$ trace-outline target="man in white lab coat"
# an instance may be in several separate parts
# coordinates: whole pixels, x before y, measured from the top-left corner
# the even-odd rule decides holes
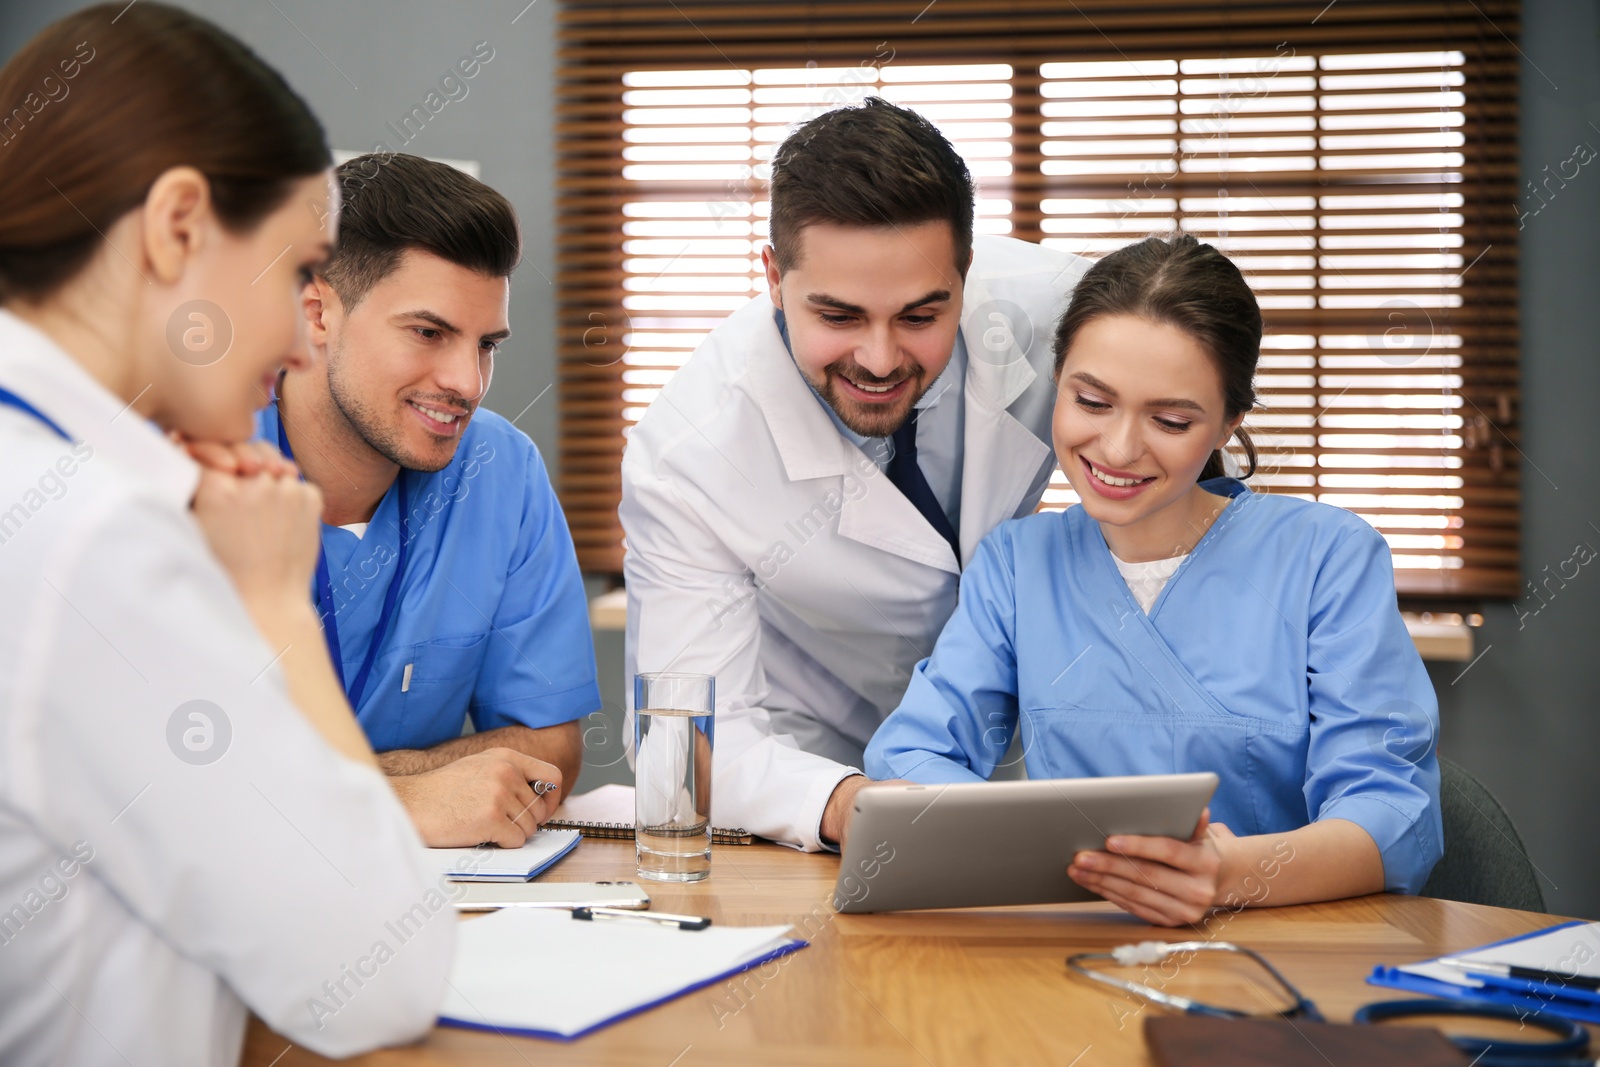
[[[705,339],[634,428],[623,462],[621,517],[626,539],[627,671],[705,672],[717,678],[712,820],[809,850],[834,847],[846,832],[864,748],[955,608],[960,568],[994,525],[1035,509],[1055,465],[1050,442],[1052,326],[1089,261],[1009,238],[973,236],[973,188],[966,167],[945,138],[920,115],[875,99],[817,117],[790,135],[773,159],[771,245],[763,251],[770,291],[734,313]]]

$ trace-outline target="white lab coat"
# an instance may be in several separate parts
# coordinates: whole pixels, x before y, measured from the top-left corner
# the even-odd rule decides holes
[[[843,437],[786,352],[768,296],[758,296],[705,338],[632,432],[622,465],[621,521],[625,532],[628,603],[626,666],[630,683],[636,671],[679,671],[714,674],[717,685],[712,820],[810,850],[820,849],[819,822],[833,788],[856,768],[803,749],[792,733],[774,729],[773,716],[804,719],[858,752],[901,698],[912,673],[955,608],[960,567],[997,523],[1035,509],[1056,463],[1050,446],[1052,333],[1088,260],[1009,238],[978,237],[965,288],[961,328],[968,350],[959,532],[963,561],[864,452]]]
[[[189,509],[201,473],[195,463],[42,333],[0,309],[0,383],[36,406],[78,442],[69,444],[28,414],[0,406],[0,654],[0,935],[0,1061],[9,1067],[237,1064],[250,1011],[295,1044],[337,1058],[417,1038],[435,1019],[453,955],[456,920],[403,807],[381,774],[338,755],[294,706],[274,649],[260,634]]]

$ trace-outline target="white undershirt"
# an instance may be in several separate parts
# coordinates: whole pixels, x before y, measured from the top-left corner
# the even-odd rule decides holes
[[[362,522],[342,525],[340,528],[350,532],[356,535],[358,539],[363,538],[370,523]]]
[[[1133,563],[1125,562],[1113,553],[1113,560],[1136,600],[1147,615],[1167,583],[1185,558],[1186,554],[1153,561]]]

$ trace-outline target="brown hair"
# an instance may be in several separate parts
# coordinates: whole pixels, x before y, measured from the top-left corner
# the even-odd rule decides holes
[[[520,260],[520,230],[514,209],[502,194],[451,166],[412,155],[385,153],[352,158],[337,169],[343,200],[338,247],[322,272],[348,309],[354,307],[376,283],[396,269],[403,251],[416,248],[490,277],[509,277]]]
[[[108,228],[143,201],[155,179],[174,166],[192,165],[208,178],[214,208],[224,227],[244,233],[283,204],[296,180],[327,170],[332,161],[321,125],[281,76],[240,41],[206,20],[173,6],[145,1],[135,5],[103,4],[71,14],[40,31],[0,71],[0,112],[0,300],[45,297],[78,273],[92,257]]]
[[[1129,315],[1176,327],[1195,339],[1211,356],[1222,381],[1226,419],[1230,420],[1255,408],[1254,380],[1263,328],[1257,300],[1237,267],[1220,251],[1187,233],[1168,238],[1152,237],[1113,252],[1096,262],[1082,277],[1056,329],[1054,375],[1057,379],[1075,335],[1089,322],[1105,315]],[[1242,425],[1235,434],[1250,464],[1244,479],[1255,473],[1258,452]],[[1221,448],[1212,453],[1198,479],[1203,480],[1225,475]]]
[[[807,224],[824,223],[873,228],[943,220],[951,224],[958,270],[965,276],[972,245],[975,189],[967,167],[946,138],[926,118],[877,97],[868,97],[862,104],[829,111],[802,125],[780,145],[772,161],[770,235],[779,270],[789,270],[798,258],[799,233]]]

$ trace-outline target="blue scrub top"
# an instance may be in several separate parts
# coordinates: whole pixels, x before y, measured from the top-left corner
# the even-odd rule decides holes
[[[539,728],[575,720],[601,706],[587,604],[568,527],[538,451],[529,438],[496,413],[479,408],[467,426],[452,462],[437,473],[405,471],[410,505],[408,559],[393,618],[356,714],[376,751],[427,748],[460,736],[468,714],[478,731],[513,725]],[[322,537],[332,583],[345,677],[353,679],[368,651],[398,554],[398,486],[392,486],[379,504],[364,535],[323,524]],[[258,438],[276,445],[278,422],[275,405],[257,413]]]
[[[1240,481],[1221,479],[1204,486],[1232,500],[1174,574],[1146,615],[1118,571],[1099,525],[1080,507],[1005,522],[984,539],[961,578],[959,604],[929,658],[918,664],[901,705],[884,722],[865,751],[868,776],[932,783],[987,780],[1019,729],[1030,779],[1211,771],[1220,775],[1211,817],[1240,835],[1289,831],[1324,818],[1344,818],[1366,829],[1380,850],[1389,891],[1417,892],[1442,853],[1435,693],[1398,611],[1390,553],[1382,536],[1357,516],[1327,505],[1249,492]]]

